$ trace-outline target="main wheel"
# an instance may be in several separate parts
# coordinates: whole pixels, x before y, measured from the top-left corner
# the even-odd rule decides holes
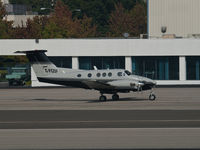
[[[112,96],[112,100],[119,100],[119,95],[117,94],[113,94]]]
[[[103,95],[99,97],[99,100],[102,101],[106,101],[107,100],[106,96],[103,96]]]
[[[154,94],[150,94],[149,99],[150,100],[152,101],[156,99],[156,96]]]

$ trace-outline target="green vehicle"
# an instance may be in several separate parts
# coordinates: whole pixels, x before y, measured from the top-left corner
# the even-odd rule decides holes
[[[16,86],[21,85],[21,86],[25,85],[25,81],[26,81],[28,77],[27,78],[28,74],[27,76],[28,72],[28,69],[25,67],[12,67],[11,69],[11,73],[7,75],[6,74],[6,78],[9,82],[9,86],[15,85]]]

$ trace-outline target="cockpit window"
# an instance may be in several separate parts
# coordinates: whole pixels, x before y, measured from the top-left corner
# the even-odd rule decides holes
[[[130,71],[126,70],[125,69],[125,72],[129,77],[132,73]]]

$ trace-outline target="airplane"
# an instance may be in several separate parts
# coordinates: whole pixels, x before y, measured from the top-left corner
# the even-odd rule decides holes
[[[153,80],[145,77],[134,75],[127,70],[121,69],[109,69],[99,70],[94,65],[94,70],[82,70],[78,69],[58,68],[50,61],[45,53],[48,50],[28,50],[26,51],[17,51],[14,53],[24,53],[27,57],[39,81],[49,83],[81,88],[88,89],[92,89],[100,91],[100,95],[99,100],[102,101],[108,100],[104,94],[112,94],[112,100],[119,100],[119,95],[116,93],[128,93],[132,91],[134,92],[138,92],[142,91],[151,90],[151,92],[149,96],[149,100],[155,100],[156,98],[155,94],[153,93],[153,89],[157,83]]]

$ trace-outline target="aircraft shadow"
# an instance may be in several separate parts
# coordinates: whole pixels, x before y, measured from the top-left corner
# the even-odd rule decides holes
[[[107,101],[103,101],[104,102],[113,102],[126,101],[147,101],[147,99],[135,98],[121,98],[118,100],[107,99]],[[98,100],[98,99],[96,100],[89,100],[88,103],[101,103],[103,102]]]
[[[70,102],[77,101],[84,102],[84,101],[88,103],[97,103],[108,102],[112,102],[127,101],[148,101],[148,99],[138,98],[134,97],[130,98],[130,97],[128,98],[121,98],[118,100],[107,99],[107,101],[100,101],[97,99],[93,100],[83,99],[71,99],[73,100],[67,99],[49,99],[43,98],[31,99],[29,100],[38,101],[45,101],[60,102],[68,102],[72,101]]]

